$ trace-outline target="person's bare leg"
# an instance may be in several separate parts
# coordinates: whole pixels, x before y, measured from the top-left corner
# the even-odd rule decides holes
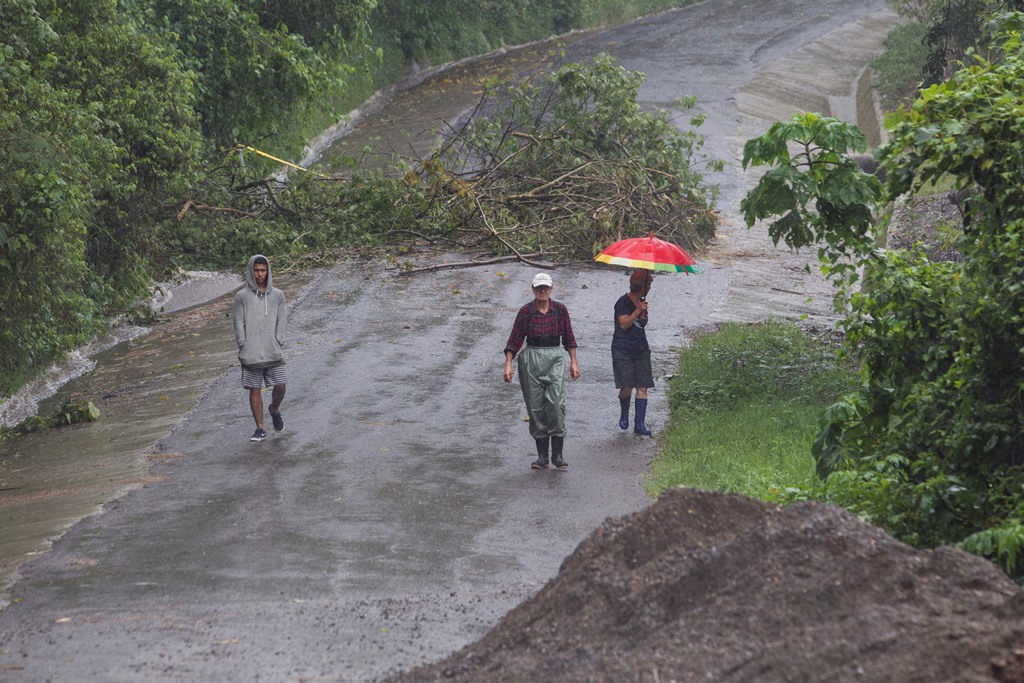
[[[251,411],[257,428],[262,430],[264,429],[263,416],[263,401],[260,389],[249,389],[249,399]]]
[[[280,412],[280,407],[284,399],[286,388],[285,384],[274,385],[272,392],[272,402],[269,409],[275,431],[280,432],[285,428],[283,416]]]
[[[282,403],[286,393],[286,384],[280,384],[274,386],[272,390],[272,402],[269,408],[269,412],[272,414],[279,412]]]

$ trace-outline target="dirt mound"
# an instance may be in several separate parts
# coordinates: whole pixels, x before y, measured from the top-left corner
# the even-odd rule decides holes
[[[558,575],[536,595],[512,611],[485,637],[443,661],[388,679],[393,683],[440,681],[827,681],[1024,681],[1024,592],[990,563],[955,549],[915,550],[838,508],[812,503],[781,507],[734,495],[680,489],[667,493],[647,509],[629,517],[606,521],[565,560]]]

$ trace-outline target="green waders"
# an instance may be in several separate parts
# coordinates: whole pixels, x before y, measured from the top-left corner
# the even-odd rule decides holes
[[[518,355],[518,375],[528,414],[530,435],[535,439],[550,437],[565,438],[564,359],[562,347],[532,347],[528,346]]]

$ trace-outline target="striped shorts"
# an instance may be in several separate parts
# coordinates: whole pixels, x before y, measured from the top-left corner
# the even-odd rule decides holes
[[[264,383],[268,387],[287,384],[286,366],[282,363],[275,366],[261,368],[257,367],[241,366],[242,372],[242,384],[244,389],[261,389]]]

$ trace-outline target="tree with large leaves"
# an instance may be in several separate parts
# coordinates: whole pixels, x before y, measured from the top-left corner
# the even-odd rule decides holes
[[[919,256],[874,249],[857,249],[855,265],[867,267],[868,282],[840,299],[847,311],[845,349],[860,362],[864,389],[831,407],[815,449],[826,483],[813,495],[842,504],[910,542],[925,545],[956,542],[999,559],[1010,573],[1018,572],[1017,558],[1024,547],[1024,504],[1019,494],[1024,483],[1024,165],[1024,48],[1021,41],[1024,14],[1004,15],[992,32],[1000,40],[991,53],[1000,55],[998,62],[976,57],[946,81],[925,90],[876,155],[888,176],[881,204],[864,203],[858,211],[868,211],[935,181],[950,183],[968,198],[960,247],[963,263],[930,263]],[[842,255],[839,246],[849,242],[850,225],[819,205],[818,211],[772,227],[822,244],[827,267]],[[773,168],[746,200],[748,223],[784,210]],[[792,186],[808,186],[818,198],[834,195],[820,182],[790,179]],[[762,150],[763,141],[748,143],[753,163],[773,162]],[[854,239],[871,237],[857,228]]]

